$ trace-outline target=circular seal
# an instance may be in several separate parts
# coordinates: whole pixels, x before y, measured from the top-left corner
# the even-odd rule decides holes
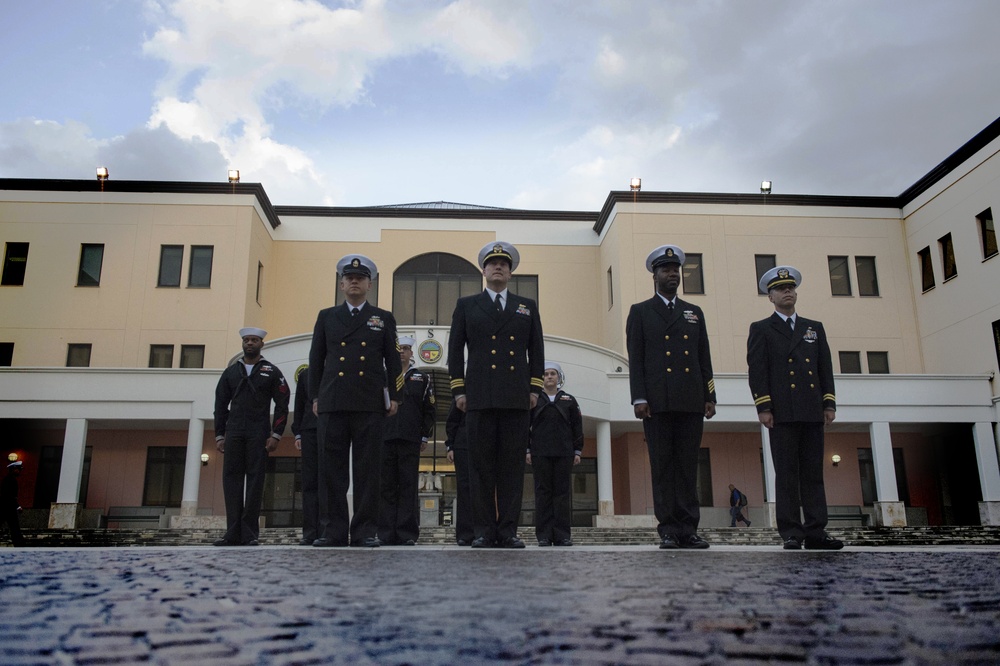
[[[427,363],[435,363],[442,358],[442,347],[440,343],[432,338],[422,341],[418,348],[419,355],[422,360]]]

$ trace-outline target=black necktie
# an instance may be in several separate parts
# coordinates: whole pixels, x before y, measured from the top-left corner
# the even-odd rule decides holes
[[[673,301],[669,301],[668,300],[667,305],[668,312],[672,314],[674,310],[674,303]]]
[[[498,293],[496,296],[495,302],[496,308],[498,312],[503,312],[504,308],[501,298],[501,295]]]
[[[788,317],[786,321],[790,330],[794,332],[794,322],[792,318]]]
[[[351,310],[351,313],[352,317],[356,316],[359,312],[359,308],[355,307],[354,306]]]

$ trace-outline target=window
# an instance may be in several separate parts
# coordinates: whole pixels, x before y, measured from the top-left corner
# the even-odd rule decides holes
[[[847,256],[829,256],[828,260],[831,288],[832,295],[837,296],[851,296],[852,294]]]
[[[213,246],[192,246],[190,251],[189,276],[188,287],[207,288],[211,286],[211,281],[213,254],[214,249]]]
[[[874,465],[871,448],[857,449],[858,456],[859,470],[864,505],[872,506],[877,499],[877,490]],[[902,448],[892,448],[898,498],[906,506],[910,505],[903,453]]]
[[[991,208],[988,208],[976,216],[980,229],[983,254],[984,260],[992,257],[998,255],[998,249],[994,223]]]
[[[759,285],[761,279],[766,272],[776,266],[776,255],[755,255],[755,267],[757,280],[757,284]],[[758,286],[758,294],[767,295],[766,289],[762,289]]]
[[[179,368],[204,368],[204,359],[205,345],[181,345],[180,364]]]
[[[34,508],[46,507],[57,500],[58,490],[58,481],[60,476],[63,447],[59,446],[42,446],[39,456],[33,501]],[[77,499],[82,506],[86,506],[89,484],[89,476],[91,468],[92,452],[92,446],[85,446],[83,465],[81,475],[80,491]]]
[[[14,343],[12,342],[0,342],[0,367],[8,367],[12,366],[12,362]]]
[[[400,325],[408,324],[449,326],[458,298],[479,293],[483,290],[483,273],[473,264],[458,256],[444,253],[428,253],[413,258],[403,263],[393,274],[393,313]],[[516,290],[513,278],[508,286],[511,291],[529,296]]]
[[[867,351],[868,367],[869,374],[889,374],[888,352],[876,351]]]
[[[5,286],[22,286],[24,282],[29,245],[29,243],[23,243],[19,242],[11,243],[6,244],[2,276],[0,276],[0,285]]]
[[[880,296],[876,267],[875,257],[869,256],[857,256],[855,260],[856,274],[860,296]]]
[[[104,244],[82,244],[78,276],[77,286],[99,286],[101,277],[104,249]]]
[[[684,294],[705,294],[703,276],[703,258],[702,254],[695,254],[689,253],[685,255],[685,262],[682,268],[683,290]]]
[[[508,285],[508,290],[520,296],[532,299],[538,304],[538,275],[513,275]]]
[[[147,452],[145,482],[142,502],[143,506],[154,506],[179,507],[181,503],[185,462],[186,447],[148,447]]]
[[[262,304],[261,303],[261,294],[263,274],[263,266],[261,262],[258,262],[257,276],[256,285],[256,294],[255,298],[258,305]],[[339,274],[338,276],[338,286],[339,284]],[[338,293],[339,295],[339,288]]]
[[[943,268],[944,281],[948,281],[957,275],[957,268],[955,259],[953,243],[951,234],[949,233],[939,239],[939,244],[941,252]]]
[[[860,352],[856,351],[841,351],[839,354],[841,373],[846,374],[858,374],[862,373],[861,366]]]
[[[161,250],[159,272],[157,287],[180,287],[182,261],[183,259],[183,245],[162,245]]]
[[[173,353],[174,349],[173,345],[159,345],[155,344],[150,346],[149,368],[171,368],[173,364]]]
[[[993,336],[998,363],[1000,366],[1000,319],[992,323]]]
[[[612,267],[608,267],[607,274],[608,307],[609,311],[613,307],[614,303],[613,275]]]
[[[922,286],[922,291],[925,292],[935,287],[935,281],[931,256],[929,246],[918,252],[920,262]]]
[[[90,367],[92,345],[88,343],[84,344],[80,343],[69,343],[66,367]]]
[[[302,475],[302,457],[278,457],[271,455],[265,461],[265,480],[262,500],[261,515],[266,517],[266,525],[276,527],[288,527],[301,526],[303,522],[303,503],[301,483]]]

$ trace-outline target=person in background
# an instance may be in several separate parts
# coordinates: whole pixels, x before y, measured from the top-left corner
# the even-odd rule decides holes
[[[472,507],[472,495],[468,456],[469,450],[467,433],[465,425],[465,412],[457,408],[453,400],[446,422],[446,443],[447,459],[455,465],[457,493],[453,509],[453,521],[455,528],[457,546],[470,546],[474,539]]]
[[[743,512],[743,508],[747,506],[748,500],[746,496],[732,484],[729,485],[730,497],[730,505],[731,523],[730,527],[737,527],[737,522],[744,522],[747,527],[750,527],[751,523],[749,519],[744,516]]]
[[[298,373],[296,380],[296,389],[293,420],[291,428],[294,435],[296,448],[301,452],[301,482],[303,509],[303,524],[302,537],[298,545],[311,546],[318,537],[318,495],[319,471],[317,429],[317,418],[312,409],[313,402],[308,390],[308,366],[304,366]]]

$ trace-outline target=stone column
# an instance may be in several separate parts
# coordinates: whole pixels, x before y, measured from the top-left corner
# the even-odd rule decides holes
[[[204,419],[192,418],[189,421],[185,462],[185,467],[180,515],[186,517],[197,516],[201,471],[202,467],[201,456],[203,450],[205,423]],[[221,461],[221,455],[216,459]]]
[[[613,484],[612,471],[611,426],[609,421],[598,421],[596,428],[598,499],[598,516],[614,516]]]
[[[982,525],[1000,525],[1000,465],[998,465],[998,455],[997,440],[994,436],[993,425],[989,423],[982,422],[973,424],[973,435],[983,500],[980,504],[980,519]]]
[[[86,419],[67,419],[64,440],[56,502],[50,506],[49,529],[74,529],[79,525],[80,511],[79,497],[82,479],[82,474],[88,423]]]
[[[764,475],[765,485],[764,489],[765,497],[764,507],[766,523],[773,528],[777,528],[775,508],[775,471],[772,453],[771,454],[769,430],[761,424],[760,429],[764,463]]]
[[[877,498],[874,504],[875,526],[894,527],[906,527],[905,507],[899,499],[898,494],[890,430],[888,422],[874,422],[869,425],[870,439],[876,485]]]

